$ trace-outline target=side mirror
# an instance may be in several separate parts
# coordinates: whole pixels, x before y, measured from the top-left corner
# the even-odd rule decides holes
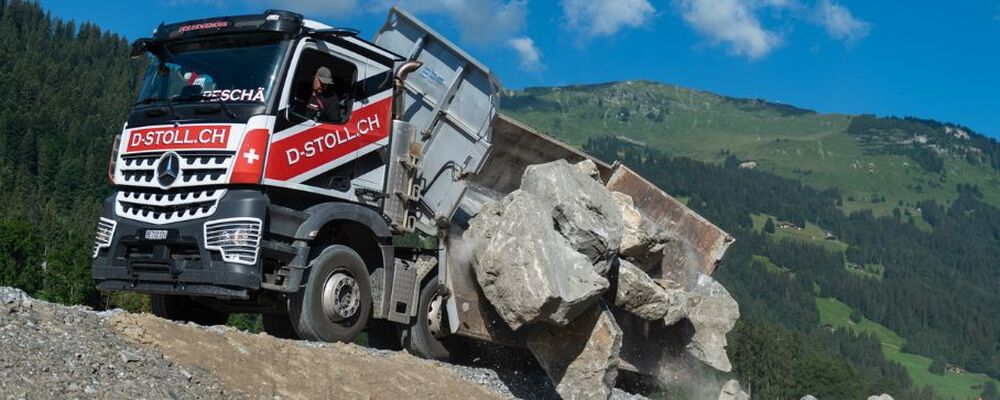
[[[311,113],[308,109],[305,104],[291,103],[284,111],[284,116],[287,121],[292,124],[298,124],[307,121],[314,121],[314,119],[308,116]]]
[[[154,52],[155,48],[159,47],[159,43],[153,39],[147,38],[140,38],[135,41],[132,45],[130,56],[132,58],[137,58],[141,56],[147,52]]]

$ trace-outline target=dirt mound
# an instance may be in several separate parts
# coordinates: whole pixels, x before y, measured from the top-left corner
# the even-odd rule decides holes
[[[265,334],[253,335],[225,327],[203,328],[193,324],[182,325],[144,314],[119,313],[108,319],[110,327],[129,340],[162,353],[164,357],[179,364],[196,366],[210,372],[228,387],[237,388],[251,397],[370,399],[431,398],[470,398],[485,399],[502,398],[499,394],[467,380],[449,368],[402,353],[374,351],[351,344],[325,344],[275,339]]]
[[[168,321],[146,314],[129,314],[122,311],[95,312],[82,306],[68,307],[32,299],[17,289],[0,286],[0,398],[195,398],[224,399],[267,398],[408,399],[412,398],[545,399],[556,397],[555,390],[540,369],[519,363],[485,364],[477,357],[471,366],[455,365],[416,358],[406,353],[375,350],[351,344],[331,344],[277,339],[265,334],[250,334],[224,326],[205,327]],[[613,399],[642,399],[617,389],[612,394]]]

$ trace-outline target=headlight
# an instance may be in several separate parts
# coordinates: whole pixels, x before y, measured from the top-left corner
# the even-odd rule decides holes
[[[220,251],[223,261],[248,265],[252,265],[256,263],[259,251],[259,246],[261,238],[261,220],[254,218],[231,218],[205,222],[204,227],[204,244],[206,249]]]

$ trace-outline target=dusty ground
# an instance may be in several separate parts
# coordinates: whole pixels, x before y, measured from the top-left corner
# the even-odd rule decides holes
[[[402,352],[380,351],[349,344],[329,344],[277,339],[264,334],[254,335],[223,326],[209,327],[176,323],[145,314],[129,314],[122,311],[96,312],[84,307],[67,307],[31,299],[18,290],[0,286],[0,399],[106,398],[117,399],[169,398],[174,399],[314,398],[333,399],[548,399],[557,397],[551,384],[529,355],[503,348],[479,353],[463,366],[419,359]],[[611,399],[643,399],[616,389]]]
[[[108,322],[112,329],[137,344],[154,349],[173,362],[210,371],[228,387],[239,389],[251,397],[367,399],[445,398],[500,399],[499,394],[464,379],[454,371],[405,354],[389,352],[378,355],[357,346],[348,344],[318,344],[275,339],[266,335],[251,335],[230,328],[216,327],[206,329],[192,325],[180,325],[145,314],[121,314],[111,316]]]

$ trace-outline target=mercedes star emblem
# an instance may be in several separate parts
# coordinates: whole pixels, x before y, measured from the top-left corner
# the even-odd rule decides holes
[[[180,158],[175,152],[167,152],[160,157],[156,168],[156,176],[159,184],[163,187],[168,187],[174,183],[180,175],[181,172],[180,167]]]

